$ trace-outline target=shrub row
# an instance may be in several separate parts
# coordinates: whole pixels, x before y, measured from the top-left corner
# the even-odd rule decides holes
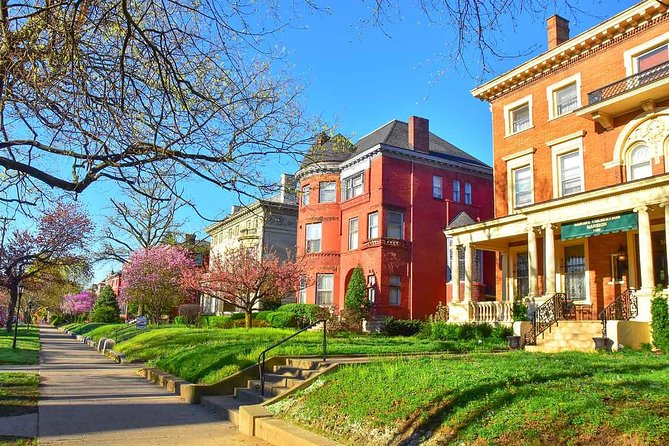
[[[441,321],[427,322],[419,320],[403,320],[390,317],[385,319],[381,332],[385,335],[390,336],[412,336],[417,335],[435,340],[448,341],[482,339],[490,338],[499,339],[505,341],[507,336],[513,335],[513,330],[509,327],[501,326],[501,325],[494,327],[490,324],[485,323],[479,324],[472,323],[458,324]]]

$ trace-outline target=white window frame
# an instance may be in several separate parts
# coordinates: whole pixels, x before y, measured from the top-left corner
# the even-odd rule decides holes
[[[534,179],[533,156],[535,149],[531,148],[508,157],[502,158],[507,164],[508,213],[511,214],[516,212],[515,198],[515,190],[514,171],[524,167],[529,166],[531,173],[532,202],[522,207],[528,206],[534,203],[534,194],[535,190],[534,185]]]
[[[376,211],[371,213],[367,214],[367,224],[368,228],[367,233],[367,240],[379,238],[379,213],[380,212]],[[376,224],[372,225],[372,217],[375,217],[375,223]]]
[[[532,95],[528,95],[518,100],[504,106],[505,132],[506,137],[518,134],[533,128],[533,100]],[[513,127],[512,112],[516,110],[526,104],[527,102],[529,113],[529,124],[527,128],[520,130],[516,132],[513,132]]]
[[[305,253],[316,253],[321,252],[322,248],[322,222],[316,222],[314,223],[309,223],[305,225]],[[318,238],[309,239],[309,228],[315,228],[318,227]],[[318,242],[316,246],[316,241]]]
[[[472,187],[470,182],[465,182],[464,185],[464,203],[470,205],[472,204]]]
[[[367,285],[368,295],[367,293],[368,301],[372,304],[374,304],[376,300],[376,277],[373,273],[367,276]]]
[[[669,43],[669,31],[657,37],[643,43],[626,51],[623,53],[626,76],[630,76],[637,73],[637,69],[636,58],[654,49]]]
[[[325,306],[332,306],[334,303],[334,274],[330,273],[320,273],[316,275],[316,295],[315,297],[316,305]],[[328,277],[332,280],[331,281],[332,288],[322,288],[323,285],[320,280]],[[329,302],[324,303],[321,297],[322,293],[329,293]]]
[[[575,108],[576,110],[582,106],[581,79],[581,74],[580,72],[551,85],[546,88],[547,99],[548,101],[549,121],[571,114],[573,110],[569,112],[561,114],[557,114],[557,103],[556,99],[558,91],[572,84],[576,84],[577,96],[577,104]]]
[[[359,221],[358,217],[354,217],[349,219],[348,228],[348,250],[356,250],[359,246]]]
[[[583,142],[582,133],[578,133],[575,137],[567,140],[561,139],[560,142],[552,144],[548,143],[551,148],[552,169],[553,187],[553,198],[558,198],[563,196],[562,191],[561,165],[560,161],[562,156],[578,151],[578,155],[580,159],[580,192],[585,191],[584,176]]]
[[[432,180],[432,190],[433,198],[442,199],[443,199],[443,177],[441,176],[433,175]]]
[[[311,189],[310,185],[306,185],[302,187],[301,194],[302,192],[301,202],[302,206],[306,206],[309,205],[310,193],[310,189]]]
[[[651,147],[646,141],[642,141],[634,144],[629,147],[626,153],[625,158],[627,181],[631,181],[640,179],[644,178],[648,178],[653,176],[653,155]],[[645,176],[636,178],[632,178],[632,153],[636,150],[641,146],[645,146],[649,153],[648,161],[647,161],[650,172],[650,174]]]
[[[460,181],[458,180],[454,180],[453,183],[453,197],[452,197],[454,202],[460,202],[462,197],[461,196],[461,192]]]
[[[319,203],[336,203],[336,181],[325,181],[319,183]],[[328,192],[332,194],[331,195],[330,199],[324,199],[324,192]],[[325,188],[325,185],[327,185],[328,189]],[[329,188],[333,188],[330,190]]]
[[[363,194],[364,192],[364,171],[361,171],[350,176],[344,179],[342,185],[342,201],[345,201],[354,198]],[[355,185],[354,181],[360,178],[360,183]]]
[[[299,286],[298,303],[304,304],[306,303],[307,293],[307,279],[306,275],[300,275],[299,278]]]
[[[400,240],[404,240],[404,211],[399,211],[390,210],[386,212],[386,223],[385,228],[386,238]],[[390,214],[399,214],[400,218],[399,229],[399,237],[391,237],[389,230],[391,226],[390,223]]]
[[[401,276],[397,275],[392,275],[388,277],[389,283],[388,302],[389,306],[401,306]],[[395,294],[396,300],[392,298]],[[392,280],[396,278],[396,281]]]

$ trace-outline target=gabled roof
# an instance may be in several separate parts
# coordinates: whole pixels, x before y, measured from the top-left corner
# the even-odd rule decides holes
[[[361,153],[379,144],[383,144],[408,150],[414,150],[409,146],[408,137],[408,123],[397,120],[393,120],[361,138],[357,143],[355,152],[353,156]],[[429,138],[429,145],[430,155],[432,155],[451,160],[488,167],[486,164],[469,154],[431,132]]]
[[[452,228],[465,226],[476,223],[476,221],[464,211],[462,211],[449,223],[448,228]]]

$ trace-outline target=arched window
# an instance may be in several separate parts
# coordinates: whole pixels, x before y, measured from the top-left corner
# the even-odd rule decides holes
[[[630,152],[629,159],[628,179],[633,180],[652,176],[651,155],[649,147],[645,144],[639,144]]]

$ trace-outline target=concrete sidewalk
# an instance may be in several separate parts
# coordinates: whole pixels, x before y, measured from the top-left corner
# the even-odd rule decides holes
[[[42,326],[40,330],[41,350],[40,356],[41,394],[39,404],[39,445],[73,444],[138,445],[237,445],[260,446],[267,443],[239,433],[232,423],[220,421],[215,415],[199,405],[187,405],[174,395],[166,393],[163,389],[139,377],[132,366],[120,366],[81,343],[52,327]]]

